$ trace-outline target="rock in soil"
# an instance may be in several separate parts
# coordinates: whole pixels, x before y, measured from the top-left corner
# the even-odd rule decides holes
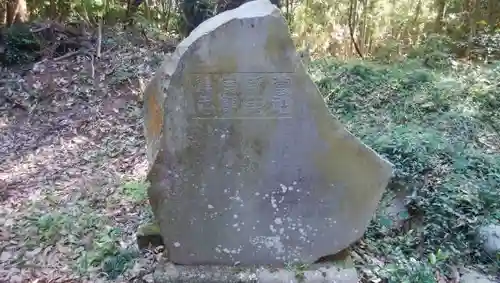
[[[480,239],[482,243],[484,251],[493,257],[496,257],[499,252],[500,254],[500,225],[496,225],[492,224],[480,228],[479,233]]]
[[[494,283],[494,281],[489,280],[487,277],[475,271],[469,270],[460,278],[460,283]]]

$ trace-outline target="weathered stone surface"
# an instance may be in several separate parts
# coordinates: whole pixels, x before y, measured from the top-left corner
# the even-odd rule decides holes
[[[484,275],[472,270],[467,270],[460,278],[460,283],[492,283],[495,281],[490,280]]]
[[[293,268],[274,268],[274,269],[262,267],[256,268],[246,268],[223,266],[181,266],[169,263],[159,266],[153,275],[155,283],[232,283],[236,282],[243,283],[255,283],[253,282],[265,283],[358,283],[358,278],[355,268],[343,268],[333,265],[315,265],[311,266],[305,270],[301,270]]]
[[[231,10],[236,8],[247,2],[251,1],[253,0],[218,0],[217,2],[216,13],[219,14],[225,11]],[[270,0],[272,4],[276,5],[279,9],[281,6],[281,1],[279,0]]]
[[[498,253],[499,255],[500,253],[500,225],[498,225],[490,224],[479,229],[479,237],[481,242],[483,246],[484,251],[493,257],[496,257]]]
[[[203,23],[181,42],[175,53],[167,58],[145,91],[145,123],[150,169],[148,176],[150,201],[172,261],[179,264],[274,264],[278,266],[295,261],[310,263],[325,255],[335,254],[363,235],[391,175],[391,165],[349,133],[330,114],[321,95],[300,62],[286,24],[278,9],[267,0],[256,0],[216,16]]]

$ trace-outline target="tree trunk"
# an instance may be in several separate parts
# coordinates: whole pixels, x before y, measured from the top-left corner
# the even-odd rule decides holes
[[[397,24],[395,20],[394,20],[396,17],[396,5],[397,1],[395,0],[391,0],[390,3],[391,10],[390,17],[391,36],[394,38],[396,38],[397,30],[396,28]]]
[[[437,13],[434,26],[434,30],[437,34],[438,33],[442,30],[443,24],[443,20],[445,12],[446,4],[446,0],[436,0]]]
[[[145,0],[144,3],[145,16],[148,21],[151,21],[151,13],[150,4],[149,0]]]
[[[50,14],[50,19],[55,19],[57,16],[57,5],[56,1],[58,0],[50,0],[50,6],[49,4]]]
[[[27,9],[26,0],[10,0],[7,2],[6,13],[6,21],[7,27],[10,27],[12,24],[17,23],[22,23],[27,21],[28,19],[28,13]]]
[[[419,36],[421,34],[420,31],[419,18],[422,12],[422,0],[419,0],[416,6],[413,20],[411,24],[409,35],[411,39],[411,45],[417,45]]]
[[[168,31],[169,27],[170,20],[171,16],[172,5],[173,0],[167,0],[168,2],[166,9],[165,22],[165,31]]]
[[[373,36],[374,30],[373,26],[374,26],[373,20],[368,20],[367,18],[366,22],[365,27],[366,25],[366,31],[364,37],[364,42],[365,48],[364,53],[365,55],[372,52],[373,42],[374,41]],[[370,15],[372,14],[375,8],[378,3],[378,0],[370,0],[368,1],[367,2],[366,12],[369,16]]]
[[[285,1],[286,9],[286,18],[289,25],[291,25],[291,20],[292,18],[290,6],[290,1],[288,0]]]
[[[4,2],[3,1],[0,5],[0,25],[4,25],[6,22],[7,14],[7,4]]]
[[[366,39],[368,28],[368,22],[369,24],[368,17],[368,1],[366,0],[361,0],[360,3],[362,7],[361,12],[362,17],[361,21],[357,15],[358,13],[353,14],[356,16],[355,21],[358,25],[359,29],[359,35],[357,39],[359,52],[357,53],[359,54],[361,53],[366,54],[366,44],[367,40]],[[354,8],[354,10],[356,13],[359,9],[357,3]]]
[[[498,10],[498,0],[489,0],[488,3],[487,9],[488,17],[488,23],[491,28],[495,27],[497,23],[497,15],[499,15]]]
[[[466,57],[470,58],[471,52],[473,48],[473,40],[476,34],[477,27],[476,26],[477,9],[478,10],[477,4],[480,4],[480,1],[474,0],[469,0],[468,2],[467,13],[469,17],[469,27],[468,40],[466,52]]]
[[[349,12],[348,19],[348,24],[350,36],[350,39],[355,49],[355,50],[359,57],[363,58],[363,55],[354,36],[354,32],[356,23],[357,7],[357,0],[350,0]]]

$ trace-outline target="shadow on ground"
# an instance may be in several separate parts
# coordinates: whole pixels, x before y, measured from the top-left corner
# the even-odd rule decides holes
[[[147,169],[142,123],[141,82],[147,82],[152,75],[159,53],[152,48],[148,51],[127,44],[106,54],[92,67],[89,58],[77,57],[59,62],[43,61],[35,65],[31,71],[21,74],[13,72],[2,72],[0,91],[9,97],[1,106],[0,125],[0,249],[0,282],[24,282],[28,280],[64,281],[88,276],[89,282],[97,282],[97,278],[115,277],[127,267],[130,271],[129,278],[144,275],[144,270],[151,265],[151,259],[138,257],[133,236],[137,225],[145,218],[150,217],[144,186],[140,185]]]

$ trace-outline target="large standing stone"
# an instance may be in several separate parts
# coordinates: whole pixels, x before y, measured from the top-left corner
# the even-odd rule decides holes
[[[391,175],[391,165],[349,133],[330,114],[317,88],[306,72],[297,55],[285,21],[278,9],[267,0],[256,0],[207,20],[182,41],[173,55],[167,58],[145,92],[145,123],[150,169],[148,178],[151,183],[148,195],[172,262],[182,264],[280,264],[296,261],[312,263],[322,256],[338,252],[363,235]]]

